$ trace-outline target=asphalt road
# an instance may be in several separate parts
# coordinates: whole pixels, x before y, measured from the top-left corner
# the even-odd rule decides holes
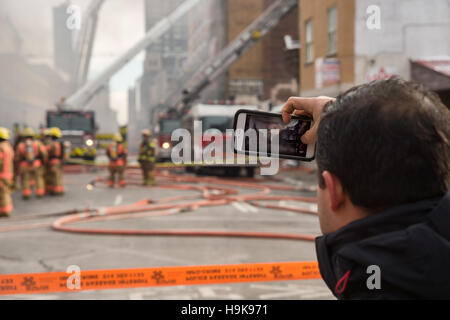
[[[158,267],[165,266],[182,266],[271,262],[316,261],[314,242],[285,240],[203,237],[155,237],[77,234],[60,232],[51,229],[50,224],[55,218],[42,215],[75,209],[92,208],[128,204],[144,199],[158,200],[166,197],[195,194],[196,192],[155,187],[147,188],[131,185],[123,189],[110,189],[100,183],[90,189],[88,184],[98,176],[107,176],[106,170],[94,172],[71,173],[65,175],[66,194],[62,197],[48,197],[23,201],[18,191],[13,195],[15,208],[12,218],[0,220],[0,228],[15,226],[41,224],[31,229],[0,232],[0,274],[64,271],[70,265],[77,265],[83,270]],[[112,221],[84,222],[76,225],[102,228],[159,229],[241,230],[319,235],[320,231],[317,216],[250,206],[244,203],[235,203],[221,206],[201,208],[195,211],[170,216],[152,217]],[[142,288],[22,295],[0,296],[0,299],[334,299],[322,280],[298,280],[294,281],[266,282]],[[315,185],[315,175],[297,171],[280,173],[282,184],[291,184],[300,181],[307,185]],[[272,194],[281,194],[314,196],[314,193],[286,192],[277,191]],[[28,216],[37,216],[32,219],[23,220]],[[241,193],[250,192],[240,188]]]

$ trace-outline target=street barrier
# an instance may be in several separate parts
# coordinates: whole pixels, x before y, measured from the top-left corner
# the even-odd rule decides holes
[[[12,221],[29,220],[53,217],[59,217],[52,224],[46,223],[23,224],[0,228],[0,232],[24,230],[51,226],[55,231],[102,235],[109,234],[126,236],[131,235],[153,236],[232,237],[257,238],[288,240],[314,241],[315,236],[309,235],[233,230],[197,230],[175,229],[162,230],[128,229],[115,229],[76,227],[70,225],[80,222],[86,222],[137,218],[167,215],[182,214],[194,211],[202,207],[221,206],[241,201],[254,206],[311,214],[318,214],[310,209],[295,208],[279,204],[263,203],[263,201],[295,201],[312,204],[316,204],[316,198],[312,197],[281,195],[270,195],[271,190],[313,192],[316,188],[278,184],[267,184],[265,179],[250,178],[230,179],[221,179],[214,177],[197,177],[170,173],[166,171],[155,173],[158,178],[157,188],[197,191],[197,194],[168,197],[156,200],[147,199],[131,204],[91,209],[75,209],[64,212],[44,214],[36,214],[12,219]],[[72,275],[65,272],[56,272],[0,275],[0,295],[98,290],[144,287],[211,284],[249,282],[315,279],[320,278],[317,262],[274,262],[268,263],[198,266],[140,268],[136,269],[94,270],[83,271],[79,274],[78,285],[72,284],[77,275]],[[133,166],[127,168],[127,183],[140,185],[140,171]],[[106,182],[105,178],[99,177],[90,183],[93,187]],[[257,192],[240,194],[240,189],[255,189]]]
[[[313,279],[321,279],[317,262],[278,262],[276,263],[236,264],[224,265],[192,266],[157,267],[147,268],[98,270],[92,270],[76,272],[55,272],[20,274],[12,274],[0,275],[0,295],[31,294],[59,292],[76,292],[90,290],[124,289],[128,288],[215,284],[253,282],[279,281]]]

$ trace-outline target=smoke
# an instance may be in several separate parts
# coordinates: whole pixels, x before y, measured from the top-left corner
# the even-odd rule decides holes
[[[20,121],[36,127],[44,122],[45,110],[53,107],[60,97],[70,95],[71,91],[68,82],[70,75],[55,67],[53,8],[67,2],[79,6],[83,13],[92,0],[0,0],[0,64],[9,67],[9,72],[3,72],[0,76],[0,115],[3,120],[6,116],[11,121]],[[225,44],[225,31],[217,28],[221,24],[222,0],[208,0],[187,15],[166,40],[149,48],[126,66],[111,79],[109,103],[112,109],[118,112],[118,123],[123,124],[127,122],[128,102],[127,92],[130,87],[142,86],[139,109],[148,108],[157,104],[171,94],[182,90],[185,82],[204,63],[212,58]],[[181,0],[105,0],[99,12],[97,29],[88,78],[91,79],[144,36],[146,25],[155,23],[174,10]],[[27,115],[25,120],[20,120],[20,113]],[[17,106],[6,113],[7,106]],[[177,43],[171,43],[174,39],[182,44],[180,49]],[[156,69],[148,65],[152,63],[159,65]],[[144,81],[139,80],[144,73]],[[159,47],[163,44],[169,48]],[[13,109],[22,110],[18,113]]]
[[[61,0],[1,0],[0,5],[0,65],[4,67],[0,76],[0,112],[1,124],[11,128],[14,122],[33,126],[35,128],[44,123],[46,109],[53,108],[55,103],[60,97],[69,95],[71,90],[67,82],[70,75],[56,69],[54,59],[53,8],[69,1]],[[105,0],[104,4],[99,13],[99,20],[91,63],[90,77],[107,67],[115,57],[124,52],[144,34],[144,19],[143,0]],[[129,71],[123,76],[117,75],[114,80],[114,89],[123,92],[131,85]],[[116,92],[112,91],[110,101],[113,107],[126,116],[126,106],[121,100],[117,104]],[[82,12],[87,8],[91,0],[73,0],[69,3],[79,6]]]

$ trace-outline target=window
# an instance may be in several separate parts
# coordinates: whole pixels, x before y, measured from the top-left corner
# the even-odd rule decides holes
[[[178,128],[180,128],[180,120],[178,119],[162,119],[164,120],[160,120],[160,133],[163,134],[168,134],[168,135],[172,134],[172,132]]]
[[[337,53],[337,30],[338,26],[337,21],[337,8],[338,7],[334,6],[328,9],[328,55],[332,55]]]
[[[233,117],[223,116],[208,116],[206,117],[202,117],[201,119],[203,128],[202,129],[203,132],[210,129],[216,129],[224,133],[226,132],[226,129],[230,129],[233,128],[233,122],[234,118]]]
[[[314,59],[313,34],[313,28],[312,19],[310,19],[305,22],[305,64],[312,63]]]

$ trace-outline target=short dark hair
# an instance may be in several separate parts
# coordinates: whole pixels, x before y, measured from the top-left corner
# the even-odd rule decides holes
[[[319,175],[319,187],[326,188],[321,172],[328,170],[338,178],[353,204],[367,209],[374,210],[444,195],[450,187],[450,112],[435,93],[425,89],[422,85],[395,77],[387,80],[379,80],[355,87],[337,97],[336,101],[325,106],[318,130],[317,159]]]

